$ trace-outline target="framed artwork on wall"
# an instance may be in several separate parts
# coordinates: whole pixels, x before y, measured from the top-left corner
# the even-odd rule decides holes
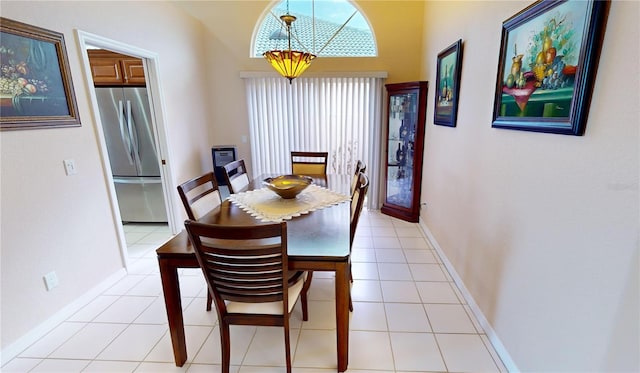
[[[462,59],[462,40],[460,39],[438,54],[437,58],[436,93],[435,97],[434,124],[453,127],[456,126],[459,95],[459,90]]]
[[[81,126],[66,52],[63,34],[0,17],[0,130],[10,130]]]
[[[536,2],[504,22],[502,28],[502,35],[494,104],[492,127],[572,135],[584,134],[605,26],[608,1],[580,0],[557,1],[553,0]]]

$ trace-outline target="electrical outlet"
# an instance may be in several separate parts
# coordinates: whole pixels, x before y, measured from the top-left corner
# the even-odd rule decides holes
[[[59,285],[59,281],[55,272],[55,270],[44,275],[43,277],[47,291],[51,291],[51,290]]]
[[[63,161],[65,169],[66,175],[68,176],[77,174],[77,170],[75,165],[75,161],[72,159],[67,159]]]

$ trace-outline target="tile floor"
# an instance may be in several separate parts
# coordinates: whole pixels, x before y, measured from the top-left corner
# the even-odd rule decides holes
[[[349,373],[397,372],[507,372],[435,251],[429,244],[418,225],[391,218],[376,211],[363,211],[353,250],[353,289],[354,311],[351,318]],[[127,225],[125,229],[132,266],[128,275],[1,368],[2,372],[215,372],[220,370],[219,338],[215,311],[205,312],[206,286],[199,270],[183,269],[180,274],[189,358],[182,368],[174,366],[155,249],[170,236],[167,226]],[[336,355],[333,277],[331,273],[315,273],[309,296],[310,321],[302,322],[299,303],[292,318],[292,352],[294,373],[336,372]],[[281,327],[232,327],[232,373],[269,373],[284,372],[284,346]]]

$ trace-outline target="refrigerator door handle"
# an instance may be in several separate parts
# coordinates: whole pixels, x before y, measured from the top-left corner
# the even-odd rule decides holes
[[[122,140],[125,145],[128,149],[127,153],[127,157],[129,161],[129,163],[133,165],[134,163],[131,152],[131,141],[130,134],[128,137],[125,131],[124,125],[125,127],[124,109],[122,100],[118,100],[118,116],[120,132]]]
[[[137,139],[135,124],[133,120],[132,113],[131,100],[126,101],[127,118],[130,140],[131,138],[131,148],[132,156],[135,160],[136,169],[139,175],[141,172],[141,168],[140,164],[141,162],[139,153],[139,149],[138,138]]]

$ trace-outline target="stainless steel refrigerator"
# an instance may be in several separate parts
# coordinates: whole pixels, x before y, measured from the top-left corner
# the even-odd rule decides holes
[[[145,87],[96,87],[96,91],[101,119],[105,136],[111,168],[120,210],[122,222],[167,222],[166,208],[162,188],[158,158],[157,154],[147,91]]]

